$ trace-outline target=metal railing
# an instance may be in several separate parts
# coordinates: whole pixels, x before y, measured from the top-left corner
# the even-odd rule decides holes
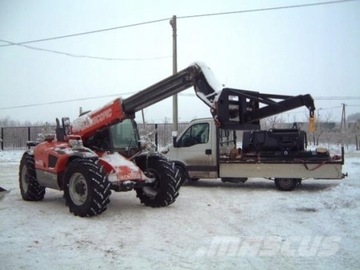
[[[26,127],[0,127],[0,150],[21,149],[26,149],[26,145],[28,141],[33,141],[42,140],[46,134],[55,134],[55,126],[30,126]],[[172,143],[172,123],[164,123],[156,124],[150,123],[152,124],[138,124],[139,131],[141,136],[151,134],[149,137],[153,141],[160,147],[166,146],[168,144]],[[178,134],[187,127],[188,123],[180,123]]]

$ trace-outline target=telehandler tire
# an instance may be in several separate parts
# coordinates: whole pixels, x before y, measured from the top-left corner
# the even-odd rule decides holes
[[[109,198],[111,193],[110,187],[110,183],[107,178],[107,176],[102,167],[99,166],[96,161],[89,159],[75,159],[69,163],[65,175],[65,179],[64,196],[70,212],[77,216],[84,217],[88,217],[100,214],[106,210],[110,200]]]
[[[19,185],[22,198],[26,201],[39,201],[44,199],[45,193],[45,187],[42,186],[37,182],[36,177],[35,164],[34,157],[28,154],[24,154],[21,160],[19,168]]]
[[[175,201],[179,194],[179,189],[181,185],[181,177],[179,171],[175,166],[174,162],[171,162],[164,158],[156,156],[156,157],[143,158],[137,161],[137,165],[144,173],[147,177],[155,179],[152,183],[148,185],[143,188],[136,189],[137,196],[144,205],[152,207],[162,207],[167,206],[171,204]]]

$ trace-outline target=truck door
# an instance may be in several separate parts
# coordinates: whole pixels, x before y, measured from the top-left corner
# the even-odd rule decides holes
[[[198,123],[195,123],[189,126],[187,130],[179,137],[176,143],[176,149],[177,155],[176,159],[182,161],[187,167],[189,174],[191,178],[211,178],[216,177],[217,173],[216,150],[214,146],[216,142],[216,138],[212,135],[217,133],[215,133],[214,126],[207,122],[202,122]]]

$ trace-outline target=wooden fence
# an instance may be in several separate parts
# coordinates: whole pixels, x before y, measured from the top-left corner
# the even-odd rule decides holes
[[[0,127],[0,150],[21,149],[25,149],[28,141],[42,140],[45,134],[55,134],[55,126],[51,126],[46,126],[11,127]],[[333,144],[340,144],[341,142],[347,145],[355,145],[357,150],[360,149],[360,143],[359,141],[360,135],[359,124],[356,129],[351,125],[345,134],[342,134],[338,128],[326,129],[319,127],[316,133],[312,134],[308,133],[308,140],[309,144],[316,145],[322,144],[326,146]],[[172,123],[163,123],[157,124],[151,123],[153,124],[138,124],[139,132],[141,136],[152,134],[148,137],[159,147],[162,147],[172,143]],[[188,123],[179,123],[179,128],[178,133],[182,132],[188,125]],[[154,132],[156,128],[157,132]]]

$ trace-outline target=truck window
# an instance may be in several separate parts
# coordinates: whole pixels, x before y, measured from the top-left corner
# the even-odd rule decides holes
[[[220,129],[218,130],[219,142],[219,149],[220,155],[227,155],[229,154],[231,149],[233,149],[237,147],[237,144],[236,139],[237,141],[236,130]]]
[[[189,147],[198,144],[203,144],[208,142],[209,140],[209,124],[207,123],[198,123],[200,124],[195,124],[189,127],[186,131],[178,141],[177,143],[178,147]]]
[[[234,130],[223,129],[219,129],[219,140],[220,146],[227,146],[236,144],[236,131]]]

